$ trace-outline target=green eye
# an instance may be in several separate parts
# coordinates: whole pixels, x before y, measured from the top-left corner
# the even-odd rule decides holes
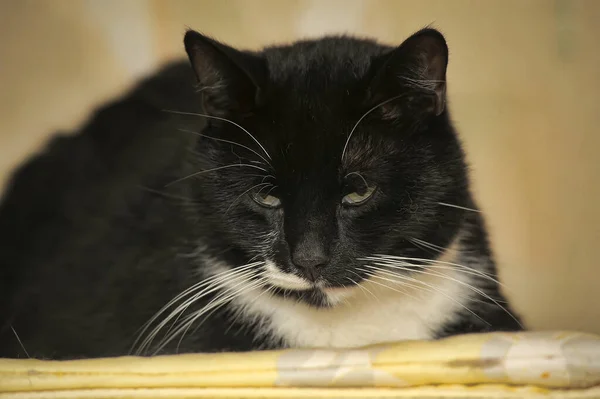
[[[280,199],[274,196],[268,194],[258,193],[254,193],[252,194],[251,195],[252,199],[257,203],[262,206],[270,208],[275,208],[280,207],[281,203]]]
[[[375,187],[369,187],[362,193],[355,192],[348,194],[342,198],[342,204],[349,206],[356,206],[361,205],[370,199],[375,191]]]

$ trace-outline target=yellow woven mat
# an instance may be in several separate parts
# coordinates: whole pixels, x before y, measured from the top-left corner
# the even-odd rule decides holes
[[[316,397],[337,398],[527,398],[532,397],[581,398],[600,398],[600,336],[571,332],[466,334],[437,341],[413,341],[349,350],[295,350],[166,356],[151,358],[128,357],[69,361],[53,361],[0,359],[0,398],[270,398]]]

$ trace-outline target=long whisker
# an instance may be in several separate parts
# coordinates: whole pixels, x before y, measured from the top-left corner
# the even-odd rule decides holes
[[[408,280],[425,286],[442,295],[453,302],[466,310],[481,321],[485,323],[486,325],[491,326],[491,324],[485,320],[480,316],[476,313],[463,304],[458,301],[454,298],[443,291],[432,285],[416,279],[406,276],[395,275],[395,277]],[[375,278],[381,278],[376,275],[374,275]],[[372,267],[371,265],[366,267]],[[382,269],[378,271],[383,271]],[[460,280],[455,280],[458,282]]]
[[[369,290],[368,288],[361,284],[356,282],[348,277],[347,278],[362,290],[366,293],[370,294],[375,299],[379,302],[380,302],[380,299]],[[350,269],[349,271],[355,274],[360,278],[362,279],[362,277],[357,273],[351,270]]]
[[[238,268],[231,270],[224,271],[213,276],[209,278],[199,282],[193,285],[182,292],[175,297],[156,313],[149,321],[145,323],[145,327],[150,324],[159,317],[159,315],[167,309],[173,304],[181,298],[185,296],[195,290],[206,285],[208,285],[218,280],[233,274],[240,273],[261,264],[261,262],[253,262]],[[141,334],[143,334],[145,330],[141,330]]]
[[[217,274],[209,278],[199,282],[186,289],[175,297],[164,306],[150,319],[143,325],[139,334],[132,346],[132,350],[136,347],[143,336],[148,329],[160,316],[164,312],[178,301],[200,289],[206,287],[203,291],[196,292],[196,295],[205,295],[212,292],[211,289],[218,289],[209,285],[217,282],[221,283],[225,279],[233,277],[237,275],[243,275],[251,269],[261,264],[263,262],[254,262],[232,270],[228,270]],[[170,320],[179,308],[179,307],[168,316],[165,321],[155,328],[151,334],[141,344],[136,354],[140,354],[144,347],[148,345],[152,339],[151,337],[156,335],[161,328]]]
[[[19,344],[23,350],[27,357],[27,358],[31,358],[29,354],[19,336],[13,326],[10,323],[10,327],[17,340]]]
[[[261,144],[250,132],[240,125],[228,119],[215,116],[208,115],[206,114],[196,113],[177,111],[164,109],[163,111],[182,115],[187,115],[204,117],[209,119],[213,119],[223,121],[231,124],[239,128],[247,134],[251,138],[252,138],[265,154],[267,158],[272,159],[268,152],[266,150]]]
[[[362,115],[353,127],[350,132],[343,148],[342,155],[341,159],[343,160],[347,149],[347,147],[354,132],[362,120],[372,112],[378,108],[390,102],[406,95],[407,94],[401,94],[396,96],[395,96],[384,101],[378,104],[370,109]]]
[[[155,194],[160,195],[166,198],[183,201],[183,203],[194,204],[196,205],[200,203],[197,201],[191,198],[180,196],[175,195],[158,190],[143,186],[139,185],[138,188],[149,192]]]
[[[367,269],[359,268],[356,269],[365,273],[370,277],[372,277],[375,275],[375,271],[390,275],[396,276],[404,280],[408,280],[398,273],[394,273],[388,270],[370,265],[364,265]],[[402,285],[406,287],[411,288],[418,290],[426,288],[415,284],[407,283],[403,281]],[[397,283],[399,281],[394,281]],[[369,269],[373,270],[367,270]]]
[[[426,250],[430,250],[439,253],[443,253],[449,250],[449,248],[446,248],[439,246],[414,238],[408,238],[408,241],[418,247]]]
[[[275,286],[271,286],[266,289],[267,290],[262,290],[261,293],[256,296],[255,297],[252,301],[248,303],[248,307],[249,306],[253,304],[265,294],[271,295],[275,290]],[[226,330],[225,330],[224,334],[227,334],[231,329],[235,323],[243,313],[243,309],[238,309],[235,313],[233,318],[230,320],[230,324]],[[266,277],[265,279],[265,283],[267,281]]]
[[[401,261],[395,262],[386,261],[382,262],[374,262],[373,265],[380,266],[386,268],[397,269],[405,271],[411,273],[423,273],[427,274],[428,273],[414,268],[418,265],[415,265]],[[448,278],[450,277],[442,273],[435,273],[436,270],[451,270],[457,272],[474,275],[480,277],[482,277],[477,273],[471,273],[471,271],[467,270],[458,269],[454,267],[450,266],[426,265],[427,270],[432,271],[431,275],[434,275]],[[489,303],[487,302],[472,298],[471,300],[484,303]],[[499,302],[504,302],[504,301],[497,299],[493,299]],[[488,295],[485,296],[492,300],[492,297]]]
[[[358,260],[371,261],[388,261],[392,262],[403,261],[407,261],[426,262],[428,268],[432,265],[444,265],[453,266],[461,269],[465,271],[465,273],[469,272],[470,274],[474,273],[499,285],[502,286],[504,285],[494,277],[494,275],[478,270],[468,266],[456,263],[431,259],[422,258],[406,257],[387,255],[383,255],[377,254],[377,255]],[[410,263],[407,264],[411,265]]]
[[[168,333],[167,332],[154,351],[152,355],[156,355],[159,352],[170,342],[176,337],[184,330],[186,331],[189,326],[188,322],[189,323],[199,312],[211,310],[207,306],[211,304],[216,300],[225,296],[227,292],[226,288],[222,286],[217,288],[225,288],[225,291],[218,294],[215,298],[205,305],[200,309],[186,316],[179,324],[176,328],[172,333],[170,328]]]
[[[369,281],[371,283],[381,286],[409,297],[419,302],[419,298],[406,292],[405,290],[401,290],[379,282],[372,279],[373,278],[377,278],[381,279],[386,280],[386,279],[379,276],[372,272],[368,272]],[[423,287],[418,287],[405,282],[397,281],[390,281],[401,286],[402,287],[407,286],[405,287],[419,289]]]
[[[409,276],[405,275],[390,269],[386,268],[377,267],[373,265],[368,265],[370,269],[378,271],[379,273],[391,276],[402,279]],[[407,287],[416,289],[420,290],[424,290],[428,292],[432,292],[432,290],[426,287],[419,286],[412,284],[402,282],[402,285]],[[458,297],[480,303],[487,304],[490,303],[479,299],[473,298],[467,295],[458,295]],[[362,269],[356,269],[368,273],[374,273],[368,270]]]
[[[473,286],[472,285],[451,277],[446,275],[442,273],[431,273],[431,275],[437,276],[453,281],[462,285],[492,302],[503,311],[510,317],[522,328],[524,327],[519,320],[509,311],[496,300],[482,290]],[[421,270],[420,269],[417,273],[427,273]]]
[[[142,344],[143,347],[149,347],[154,339],[163,328],[168,324],[171,319],[175,318],[171,326],[164,335],[167,336],[172,330],[183,313],[194,303],[205,296],[224,288],[224,281],[218,281],[218,285],[209,286],[192,297],[188,299],[174,310],[155,327]],[[241,278],[248,277],[253,274],[252,269],[241,274],[237,274],[230,278],[229,281]]]
[[[217,298],[215,298],[201,310],[197,312],[193,319],[192,318],[185,330],[181,335],[176,348],[177,353],[181,344],[188,331],[197,319],[204,315],[204,317],[202,321],[196,325],[192,333],[193,335],[201,326],[207,320],[218,310],[246,291],[261,287],[263,286],[267,279],[265,276],[247,285],[242,287],[235,292],[227,296],[223,295]],[[241,284],[238,284],[230,289],[232,289]],[[210,310],[208,314],[205,313]]]
[[[485,275],[479,274],[476,270],[472,269],[473,270],[459,268],[452,266],[431,264],[427,264],[425,267],[429,270],[450,270],[483,278],[490,281],[494,282],[494,279]],[[415,271],[419,265],[412,264],[407,262],[400,261],[396,261],[382,260],[380,259],[376,261],[371,259],[374,265],[381,266],[398,266],[398,265],[406,267],[406,270]]]
[[[223,289],[224,291],[219,293],[198,311],[200,311],[214,302],[225,295],[229,289],[224,285],[225,281],[220,285],[215,287],[205,294],[199,294],[192,298],[187,301],[189,303],[181,305],[186,307],[186,309],[192,304],[209,293]],[[248,271],[242,274],[241,274],[229,279],[226,283],[233,283],[236,281],[238,282],[233,285],[233,289],[234,288],[245,283],[247,278],[252,276],[257,273],[254,271]],[[165,335],[166,336],[168,335],[177,323],[179,316],[173,323],[173,325]],[[185,323],[185,320],[188,320],[196,314],[196,312],[185,317],[182,322]],[[179,312],[180,317],[184,312]]]
[[[255,165],[249,164],[241,163],[239,164],[232,164],[204,170],[199,171],[178,179],[171,182],[164,186],[167,187],[187,179],[195,176],[223,169],[234,167],[247,167],[254,168],[265,172],[269,172],[267,170],[261,167]]]
[[[195,329],[199,328],[204,321],[218,309],[230,302],[246,290],[250,290],[261,286],[264,282],[261,278],[247,286],[243,287],[232,293],[230,291],[242,283],[235,284],[231,289],[227,289],[212,300],[206,305],[199,310],[187,316],[181,322],[179,327],[168,336],[163,339],[153,353],[155,355],[159,353],[169,343],[178,336],[183,333],[181,336],[177,346],[178,349],[185,335],[191,326],[201,317],[205,315],[204,320]]]
[[[179,319],[191,305],[201,298],[216,291],[224,287],[224,283],[236,281],[240,279],[245,279],[246,277],[250,277],[256,273],[254,269],[252,269],[229,276],[227,279],[218,279],[218,285],[205,288],[203,291],[195,294],[180,305],[174,310],[171,313],[158,327],[160,330],[172,317],[177,316],[165,334],[166,336],[173,329]]]
[[[464,210],[469,211],[480,213],[481,211],[477,209],[470,208],[451,204],[442,202],[438,202],[438,204],[443,206],[460,209]]]
[[[514,320],[518,325],[522,327],[522,325],[518,319],[510,312],[496,300],[482,290],[472,286],[472,285],[464,282],[442,273],[429,272],[427,271],[410,268],[404,266],[387,264],[386,266],[392,268],[398,269],[406,271],[439,277],[444,278],[457,283],[466,287],[485,298],[492,302]]]
[[[245,149],[253,153],[263,160],[268,166],[272,167],[269,161],[263,156],[254,150],[249,147],[239,143],[229,140],[218,138],[201,133],[190,130],[184,129],[178,129],[179,131],[193,134],[210,139],[221,142],[230,143],[228,144],[236,145]]]
[[[429,245],[424,244],[409,238],[408,241],[410,242],[418,248],[422,249],[429,252],[433,252],[439,254],[443,254],[445,251],[441,249],[438,249]]]

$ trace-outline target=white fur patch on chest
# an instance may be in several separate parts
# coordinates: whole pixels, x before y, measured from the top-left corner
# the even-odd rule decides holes
[[[271,296],[257,289],[246,291],[235,299],[233,304],[240,312],[242,318],[259,321],[261,328],[260,333],[267,337],[281,338],[292,348],[352,348],[378,343],[406,340],[431,339],[436,331],[455,318],[457,311],[461,310],[469,300],[469,275],[450,270],[443,273],[446,277],[417,273],[413,275],[410,288],[373,278],[360,284],[362,286],[344,289],[343,300],[337,305],[330,308],[316,308],[300,302],[275,296]]]

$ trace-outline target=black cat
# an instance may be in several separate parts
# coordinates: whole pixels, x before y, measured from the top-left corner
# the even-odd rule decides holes
[[[446,68],[449,54],[442,34],[425,28],[396,48],[350,37],[330,37],[267,48],[260,52],[239,51],[190,30],[184,40],[193,69],[186,63],[173,64],[142,83],[131,93],[100,110],[78,134],[55,138],[46,149],[16,172],[0,206],[0,357],[68,358],[185,352],[234,351],[289,347],[350,347],[407,339],[430,339],[461,333],[520,329],[520,324],[501,295],[483,221],[471,197],[462,147],[451,124],[446,103]]]

